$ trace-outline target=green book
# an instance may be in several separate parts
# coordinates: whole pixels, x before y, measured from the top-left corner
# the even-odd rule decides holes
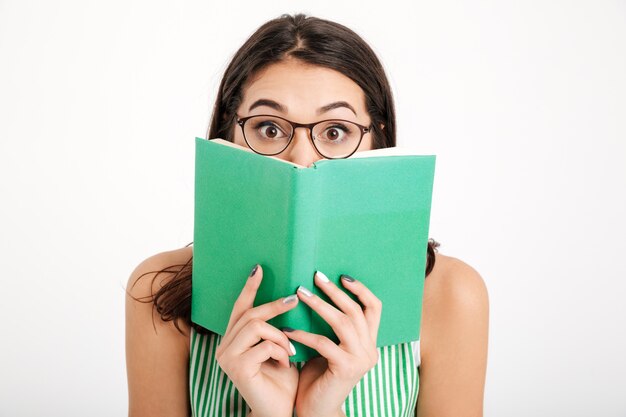
[[[319,270],[355,300],[354,296],[339,282],[341,274],[347,274],[364,283],[384,304],[376,345],[385,346],[419,339],[435,159],[434,155],[416,155],[410,150],[396,147],[357,152],[347,159],[319,160],[307,168],[275,157],[259,155],[248,149],[224,140],[196,138],[195,172],[194,241],[191,318],[194,322],[222,336],[225,332],[233,305],[245,283],[252,267],[258,262],[263,268],[263,279],[255,301],[255,306],[293,294],[301,284],[330,303],[328,298],[314,283],[314,273]],[[297,307],[268,322],[278,328],[286,326],[324,335],[338,342],[330,326],[302,301]],[[295,342],[297,353],[291,361],[306,361],[318,352]]]

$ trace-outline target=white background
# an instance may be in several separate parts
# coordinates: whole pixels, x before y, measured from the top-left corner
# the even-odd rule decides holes
[[[0,0],[0,316],[2,320],[0,354],[0,416],[109,416],[126,414],[127,401],[124,348],[124,285],[134,267],[151,254],[184,246],[193,240],[193,179],[194,137],[205,135],[220,76],[237,48],[261,23],[282,13],[302,11],[344,23],[366,38],[384,62],[397,100],[399,145],[411,145],[438,156],[430,236],[442,242],[441,252],[464,260],[480,272],[489,289],[491,310],[489,360],[485,398],[485,416],[626,416],[626,244],[626,3],[622,1],[442,1],[407,4],[319,1],[297,4],[287,1],[241,3],[148,1],[67,1],[59,2]]]

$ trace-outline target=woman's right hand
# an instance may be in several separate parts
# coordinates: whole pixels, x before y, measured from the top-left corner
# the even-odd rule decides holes
[[[256,264],[234,305],[226,331],[216,351],[216,359],[219,365],[236,387],[250,408],[254,417],[272,416],[273,417],[292,416],[298,384],[299,374],[295,366],[290,366],[289,356],[295,354],[292,343],[283,332],[266,322],[266,321],[295,307],[299,301],[296,294],[255,307],[252,307],[262,279],[263,272],[261,266]]]

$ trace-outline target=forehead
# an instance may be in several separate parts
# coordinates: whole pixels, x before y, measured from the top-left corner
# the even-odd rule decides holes
[[[246,83],[243,90],[242,110],[247,111],[250,104],[259,99],[271,99],[287,107],[290,113],[296,111],[315,110],[330,103],[338,101],[346,101],[354,107],[358,116],[365,114],[365,96],[363,90],[352,80],[338,71],[323,67],[304,63],[293,59],[288,59],[266,67],[252,76]]]

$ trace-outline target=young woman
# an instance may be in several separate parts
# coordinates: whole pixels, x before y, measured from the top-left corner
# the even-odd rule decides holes
[[[315,283],[332,301],[331,305],[302,288],[293,295],[253,308],[256,291],[263,277],[263,266],[255,265],[233,308],[226,333],[220,337],[190,322],[192,246],[156,254],[139,264],[129,278],[126,311],[126,342],[130,416],[231,416],[280,417],[376,416],[481,416],[486,367],[488,326],[488,296],[479,273],[461,261],[435,252],[438,243],[429,240],[420,341],[377,349],[376,340],[382,305],[376,296],[355,277],[343,276],[341,288],[316,273]],[[395,114],[391,91],[382,66],[370,47],[356,34],[342,25],[311,17],[286,15],[263,24],[241,47],[226,70],[218,92],[208,136],[227,139],[265,155],[272,155],[306,166],[320,159],[348,157],[356,151],[395,146]],[[296,329],[276,329],[266,321],[293,308],[302,301],[329,323],[340,340],[339,345],[321,336]],[[321,356],[295,365],[289,362],[293,349],[292,339],[317,350]],[[347,296],[347,292],[357,295],[358,303]]]

